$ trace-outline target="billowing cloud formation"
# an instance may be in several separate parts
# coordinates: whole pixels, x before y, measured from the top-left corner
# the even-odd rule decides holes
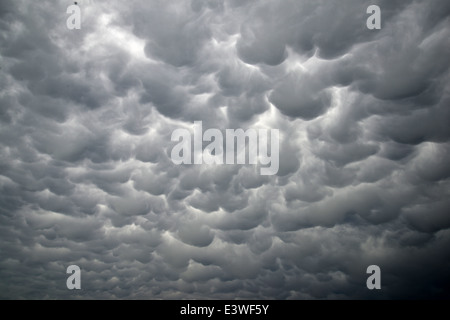
[[[277,1],[198,0],[186,1],[77,1],[82,13],[81,30],[68,30],[66,8],[71,2],[3,0],[0,5],[0,298],[248,298],[252,299],[351,298],[448,298],[450,257],[450,71],[450,2],[446,0],[418,1],[319,1],[315,0]],[[280,168],[275,176],[261,176],[253,165],[174,165],[170,158],[172,130],[192,127],[194,121],[203,121],[203,128],[274,128],[280,130]],[[81,267],[83,291],[66,289],[66,268],[73,263]],[[382,291],[366,289],[366,268],[373,263],[381,267]],[[367,7],[373,3],[381,7],[382,29],[366,29]]]

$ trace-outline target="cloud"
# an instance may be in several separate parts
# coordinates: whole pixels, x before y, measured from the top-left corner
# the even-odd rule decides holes
[[[421,1],[241,1],[203,0],[164,2],[77,1],[82,13],[81,30],[68,30],[65,11],[69,3],[47,1],[31,2],[5,0],[0,3],[0,264],[0,299],[186,299],[408,299],[449,297],[449,213],[450,91],[449,2],[444,0]],[[175,165],[169,157],[175,144],[170,136],[177,127],[192,130],[194,121],[202,121],[203,129],[270,128],[280,130],[280,168],[275,176],[261,176],[256,165]],[[82,292],[66,289],[66,268],[74,263],[82,269]],[[366,268],[373,264],[381,266],[382,290],[366,289]],[[367,7],[373,3],[381,7],[381,30],[366,29]]]

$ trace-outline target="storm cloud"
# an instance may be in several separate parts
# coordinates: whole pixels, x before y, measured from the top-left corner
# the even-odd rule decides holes
[[[404,299],[450,298],[450,2],[446,0],[415,1],[359,0],[329,1],[308,0],[258,1],[217,0],[167,1],[77,1],[81,11],[81,29],[69,30],[66,25],[68,1],[0,1],[0,298],[5,299],[340,299]],[[178,128],[192,129],[195,121],[202,121],[204,129],[269,128],[280,130],[280,168],[275,176],[261,176],[256,165],[175,165],[170,158],[172,148],[171,133]],[[66,289],[66,268],[73,263],[81,268],[83,290]],[[373,264],[381,267],[381,290],[366,289],[367,267]],[[368,5],[378,5],[381,10],[381,29],[369,30],[366,25]]]

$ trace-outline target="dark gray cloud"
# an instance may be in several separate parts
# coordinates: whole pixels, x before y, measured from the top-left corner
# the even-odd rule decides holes
[[[101,2],[81,0],[82,29],[68,30],[66,9],[72,2],[2,0],[0,10],[0,299],[142,298],[353,299],[449,298],[450,280],[450,165],[450,59],[450,2],[445,0],[419,1],[319,1],[315,0],[259,1],[222,0]],[[272,128],[280,130],[280,168],[276,175],[263,177],[254,165],[176,165],[170,160],[172,131],[181,127],[191,130],[194,121],[203,121],[203,128]],[[66,289],[66,268],[73,263],[82,269],[82,291]],[[366,289],[366,267],[372,264],[381,266],[383,290]],[[382,16],[381,30],[366,29],[367,7],[372,4],[380,5]]]

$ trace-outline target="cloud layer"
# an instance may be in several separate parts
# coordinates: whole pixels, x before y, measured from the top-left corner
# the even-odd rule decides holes
[[[207,0],[177,1],[78,1],[82,16],[81,30],[68,30],[66,8],[71,2],[3,0],[0,9],[0,299],[140,298],[151,299],[207,298],[222,299],[369,299],[448,298],[450,285],[450,71],[450,2],[446,0],[416,1],[328,1],[306,0],[267,1]],[[172,130],[192,127],[194,121],[203,121],[203,128],[272,128],[280,130],[280,168],[276,176],[262,176],[254,165],[174,165],[170,158]],[[65,269],[73,263],[82,268],[82,291],[67,290]],[[366,267],[372,264],[381,266],[383,290],[366,289]],[[382,8],[382,29],[366,29],[367,7],[374,3]]]

